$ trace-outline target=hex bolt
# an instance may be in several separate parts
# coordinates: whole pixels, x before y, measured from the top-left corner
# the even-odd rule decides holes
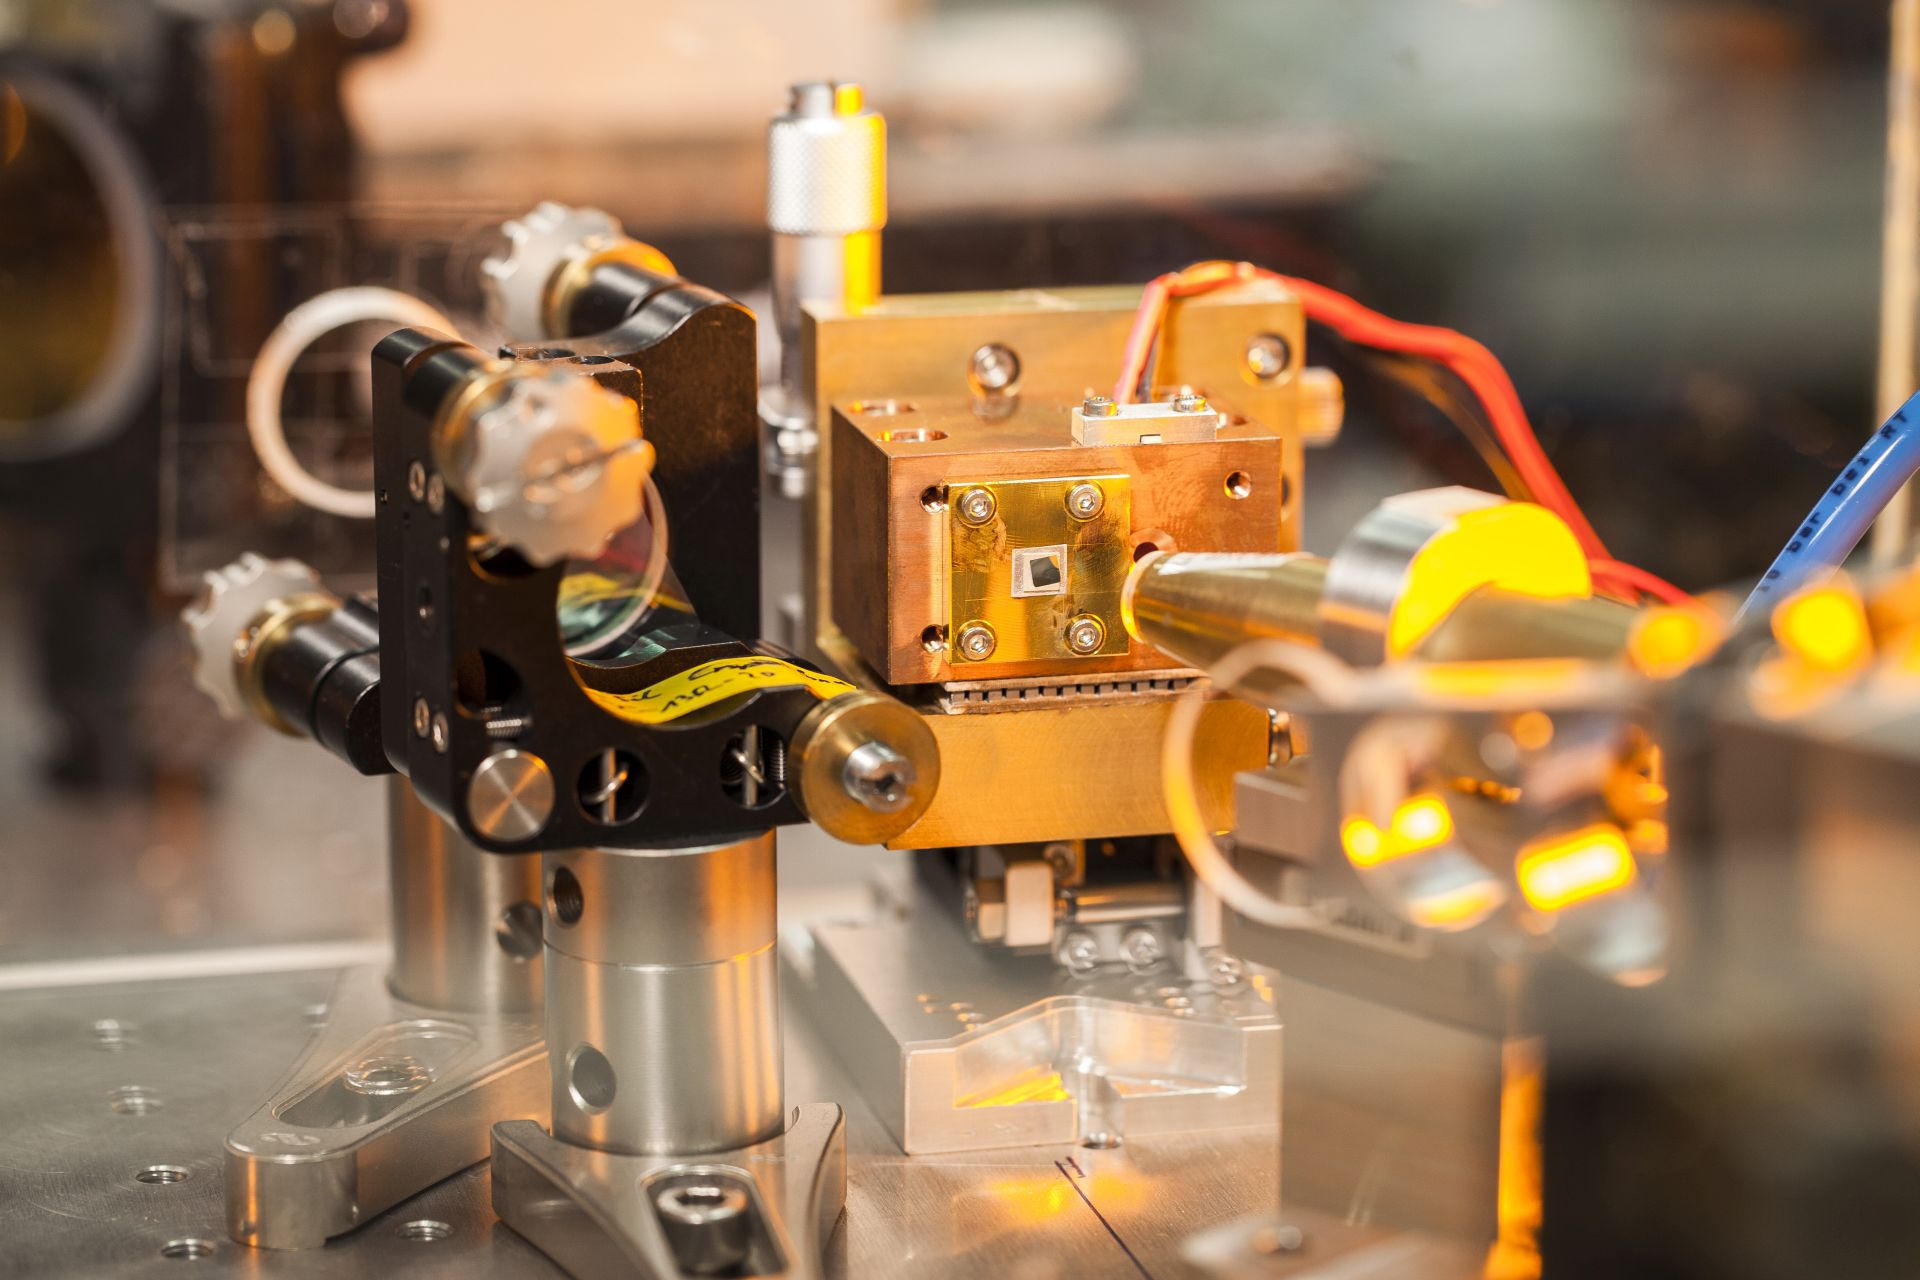
[[[1097,652],[1105,642],[1106,628],[1099,618],[1083,614],[1071,619],[1066,627],[1065,636],[1068,648],[1076,655],[1088,656]]]
[[[1073,518],[1083,521],[1091,520],[1100,514],[1104,507],[1104,494],[1099,485],[1091,481],[1083,481],[1071,486],[1064,500],[1068,511]]]
[[[1119,409],[1112,398],[1104,395],[1092,395],[1085,398],[1082,404],[1082,414],[1086,417],[1106,417],[1118,415]]]
[[[412,727],[417,737],[425,738],[429,733],[431,725],[431,708],[424,697],[417,697],[412,705]]]
[[[1175,396],[1171,402],[1171,407],[1175,412],[1184,413],[1198,413],[1207,410],[1209,404],[1204,397],[1196,393],[1186,392]]]
[[[1291,345],[1285,338],[1269,333],[1249,337],[1245,350],[1245,361],[1248,369],[1259,381],[1269,381],[1286,372],[1292,361]]]
[[[1056,956],[1060,964],[1076,975],[1084,975],[1096,967],[1100,959],[1099,943],[1092,934],[1083,930],[1073,930],[1063,938],[1056,952]]]
[[[985,394],[1008,393],[1017,383],[1021,369],[1020,359],[1013,350],[999,343],[988,343],[974,350],[970,360],[970,380],[978,392]]]
[[[674,1257],[682,1271],[696,1275],[734,1274],[746,1261],[751,1247],[753,1222],[748,1197],[742,1189],[715,1179],[670,1185],[654,1194],[655,1210]]]
[[[958,638],[958,650],[969,661],[983,661],[992,655],[997,645],[997,638],[991,626],[983,622],[972,622],[963,627]]]
[[[1125,932],[1121,945],[1121,951],[1130,969],[1140,973],[1151,969],[1165,957],[1164,947],[1157,932],[1149,927],[1137,926]]]
[[[997,509],[997,502],[992,492],[983,488],[971,488],[962,493],[955,506],[963,522],[973,526],[983,525],[992,519]]]
[[[878,813],[895,813],[906,807],[912,801],[912,788],[917,780],[917,771],[912,761],[884,743],[871,741],[860,744],[849,755],[841,778],[847,792],[867,808]]]

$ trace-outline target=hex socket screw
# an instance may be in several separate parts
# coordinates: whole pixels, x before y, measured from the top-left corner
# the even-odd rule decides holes
[[[991,626],[983,622],[970,622],[962,628],[957,639],[958,650],[969,661],[983,661],[991,656],[997,646],[997,638]]]
[[[992,492],[983,488],[972,488],[963,492],[956,502],[955,507],[964,523],[974,526],[984,525],[993,518],[997,509],[997,502]]]
[[[1091,481],[1082,481],[1072,486],[1066,495],[1065,504],[1070,516],[1081,521],[1093,520],[1104,508],[1104,493],[1098,484]]]

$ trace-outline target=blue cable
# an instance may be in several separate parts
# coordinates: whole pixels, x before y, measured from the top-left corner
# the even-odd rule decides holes
[[[1894,495],[1920,470],[1920,393],[1915,394],[1879,428],[1823,495],[1741,607],[1736,619],[1793,593],[1821,573],[1839,568],[1854,550]]]

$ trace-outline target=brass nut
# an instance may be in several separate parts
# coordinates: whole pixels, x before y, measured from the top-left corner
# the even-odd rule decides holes
[[[997,646],[997,637],[991,626],[984,622],[971,622],[962,627],[958,637],[958,653],[968,661],[983,661],[990,657]]]
[[[1083,481],[1073,486],[1066,495],[1065,504],[1070,516],[1081,521],[1091,520],[1098,516],[1104,508],[1105,496],[1099,485],[1091,481]]]
[[[983,488],[974,488],[963,491],[956,504],[956,509],[962,521],[968,525],[979,526],[986,524],[993,518],[997,510],[997,501],[991,491]]]
[[[1106,630],[1104,623],[1097,616],[1082,614],[1071,619],[1066,628],[1065,635],[1068,648],[1077,655],[1086,656],[1096,653],[1105,642]]]
[[[894,838],[921,819],[939,788],[940,752],[933,732],[920,713],[890,697],[873,691],[861,691],[832,698],[810,712],[798,728],[789,751],[789,777],[795,782],[797,799],[809,818],[835,838],[858,844],[880,843]],[[876,807],[848,785],[850,769],[857,774],[861,749],[876,744],[898,759],[900,802]]]

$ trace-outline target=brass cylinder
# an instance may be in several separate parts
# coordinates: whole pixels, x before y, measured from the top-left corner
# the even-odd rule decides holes
[[[1135,568],[1123,595],[1123,615],[1130,635],[1193,667],[1207,669],[1243,642],[1272,639],[1319,645],[1323,636],[1321,604],[1329,562],[1307,554],[1172,553],[1152,556]],[[1534,659],[1615,660],[1623,654],[1640,610],[1602,598],[1547,600],[1484,588],[1467,597],[1416,646],[1413,656],[1423,661],[1452,662]]]
[[[1205,669],[1248,640],[1278,639],[1314,645],[1320,641],[1318,610],[1329,562],[1307,554],[1164,553],[1151,556],[1135,568],[1123,594],[1123,617],[1130,635],[1191,666]]]

